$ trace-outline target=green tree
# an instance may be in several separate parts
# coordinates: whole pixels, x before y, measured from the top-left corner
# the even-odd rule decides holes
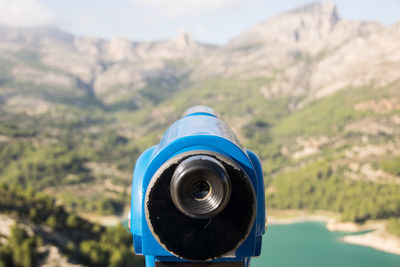
[[[26,231],[18,226],[19,225],[15,225],[11,227],[11,234],[9,240],[9,245],[12,252],[12,261],[14,266],[21,267],[30,267],[34,265],[36,258],[36,241],[35,237],[30,237]]]
[[[55,229],[56,229],[57,225],[58,225],[56,216],[54,215],[52,215],[47,218],[46,223],[50,228]]]
[[[89,264],[90,266],[94,266],[99,267],[108,265],[108,254],[101,247],[98,241],[90,240],[88,241],[83,241],[80,245],[80,251],[81,253]]]
[[[66,223],[67,226],[71,228],[75,228],[78,227],[79,223],[79,220],[76,214],[72,213],[70,213],[67,218]]]

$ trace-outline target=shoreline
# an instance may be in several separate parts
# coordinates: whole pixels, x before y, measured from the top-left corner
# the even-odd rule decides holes
[[[319,210],[311,212],[307,211],[299,210],[272,210],[272,209],[267,212],[268,225],[274,225],[289,224],[309,221],[324,222],[326,223],[331,222],[335,222],[339,220],[340,215],[332,212],[325,211]]]
[[[279,215],[270,215],[268,218],[268,225],[276,225],[289,224],[312,221],[317,222],[324,222],[326,227],[330,231],[336,231],[348,233],[349,235],[344,236],[341,240],[345,243],[369,247],[380,251],[400,255],[400,238],[389,233],[385,228],[385,221],[368,221],[361,225],[351,222],[339,222],[340,215],[324,211],[320,211],[312,212],[292,210],[288,211],[276,210],[271,210],[270,213]],[[370,231],[363,234],[351,235],[355,233],[363,231]]]
[[[385,228],[385,221],[368,221],[362,225],[358,225],[354,223],[349,222],[343,223],[340,222],[336,223],[327,223],[326,228],[331,231],[338,231],[352,233],[356,233],[361,231],[365,231],[372,230],[366,233],[357,235],[347,235],[342,238],[342,241],[346,243],[363,246],[369,247],[378,250],[394,254],[400,255],[400,238],[393,235],[388,232]]]

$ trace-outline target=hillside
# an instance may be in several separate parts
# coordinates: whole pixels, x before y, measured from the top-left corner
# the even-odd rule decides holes
[[[399,225],[400,206],[400,24],[385,26],[377,22],[352,21],[341,19],[336,7],[328,3],[314,3],[269,19],[254,26],[234,38],[226,46],[218,47],[196,42],[187,33],[170,40],[140,43],[124,39],[107,40],[91,37],[76,37],[54,28],[11,28],[0,25],[0,181],[51,195],[70,209],[82,214],[123,215],[129,201],[131,177],[135,160],[144,149],[158,142],[164,130],[190,106],[200,104],[212,106],[233,129],[243,144],[256,152],[262,159],[267,189],[267,207],[281,209],[326,209],[341,213],[343,220],[363,222],[369,219],[392,219],[392,225]]]
[[[26,267],[39,265],[46,266],[144,266],[144,258],[133,255],[133,247],[130,235],[122,225],[107,229],[100,225],[91,223],[81,218],[74,213],[66,211],[65,207],[55,203],[53,198],[40,194],[36,194],[31,190],[23,190],[18,187],[11,188],[5,184],[0,184],[0,209],[2,213],[0,217],[1,222],[0,237],[0,266],[22,266]]]

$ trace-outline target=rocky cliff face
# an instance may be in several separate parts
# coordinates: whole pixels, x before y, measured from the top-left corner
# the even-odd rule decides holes
[[[207,59],[194,75],[200,78],[213,75],[238,76],[244,79],[254,77],[266,77],[271,81],[259,89],[267,99],[284,95],[289,95],[301,99],[301,107],[307,101],[325,96],[347,87],[360,87],[369,85],[380,86],[389,85],[399,78],[399,62],[400,41],[399,37],[400,29],[398,24],[386,27],[376,22],[365,22],[340,19],[335,5],[330,3],[314,3],[270,19],[252,27],[230,41],[215,57]]]
[[[354,37],[359,35],[364,31],[368,31],[368,29],[374,23],[347,22],[340,19],[335,5],[331,3],[313,3],[284,14],[278,16],[254,26],[229,42],[228,48],[237,49],[244,47],[268,46],[269,47],[287,51],[296,50],[309,53],[313,56],[322,50],[334,48],[346,41]]]
[[[82,37],[75,37],[53,28],[37,28],[25,29],[5,27],[0,27],[0,58],[8,62],[8,66],[4,63],[10,78],[20,81],[28,81],[37,84],[47,84],[68,87],[76,87],[88,91],[106,104],[112,104],[127,98],[132,98],[135,91],[148,87],[152,83],[156,82],[158,86],[167,87],[173,90],[178,84],[179,80],[191,70],[204,55],[215,49],[211,46],[200,44],[192,40],[188,33],[183,33],[176,38],[164,41],[145,43],[137,43],[121,38],[108,41],[96,38]]]

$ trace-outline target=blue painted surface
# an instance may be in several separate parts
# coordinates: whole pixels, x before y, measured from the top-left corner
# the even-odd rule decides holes
[[[235,252],[236,257],[219,259],[214,261],[237,260],[242,260],[259,254],[261,246],[261,238],[264,232],[265,218],[264,188],[261,165],[256,155],[242,147],[238,140],[232,131],[224,122],[220,120],[210,108],[206,107],[201,107],[188,110],[185,116],[170,126],[164,135],[159,144],[148,149],[140,156],[136,163],[133,176],[131,206],[131,231],[133,235],[135,252],[146,256],[146,266],[154,266],[154,261],[158,260],[169,261],[183,261],[167,251],[158,243],[148,227],[144,214],[144,200],[146,191],[151,179],[155,173],[165,162],[173,157],[185,152],[200,150],[216,152],[226,156],[235,161],[248,175],[250,179],[257,196],[257,210],[255,222],[248,237]]]

